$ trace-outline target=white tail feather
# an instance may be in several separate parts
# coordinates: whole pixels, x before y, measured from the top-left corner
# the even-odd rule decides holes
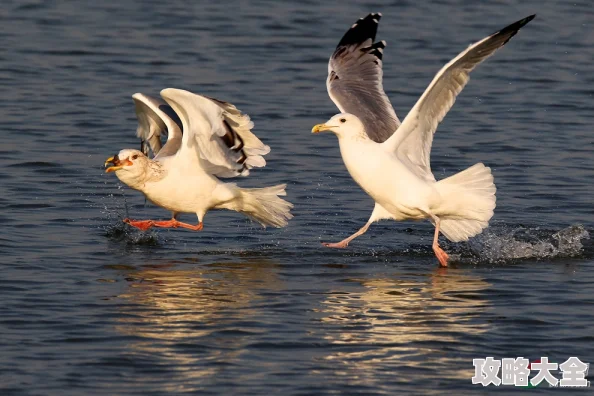
[[[286,184],[263,188],[239,188],[241,199],[234,200],[233,209],[253,219],[258,222],[263,226],[284,227],[293,216],[290,211],[293,206],[291,203],[279,198],[279,196],[286,196],[285,192]]]
[[[488,227],[489,221],[493,215],[496,204],[496,189],[490,169],[479,163],[467,169],[443,180],[439,181],[436,185],[442,197],[443,202],[435,213],[441,220],[440,225],[441,232],[450,240],[454,242],[465,241],[481,232]]]

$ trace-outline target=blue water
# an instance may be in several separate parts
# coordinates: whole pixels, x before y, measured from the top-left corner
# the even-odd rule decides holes
[[[0,68],[2,145],[0,151],[0,383],[1,395],[44,395],[281,394],[294,395],[351,394],[473,394],[487,390],[525,395],[527,389],[472,386],[473,358],[522,356],[533,360],[545,356],[560,364],[571,355],[594,364],[594,243],[588,237],[594,230],[593,143],[594,95],[594,10],[588,1],[546,3],[535,1],[464,2],[451,0],[436,2],[281,2],[265,0],[248,2],[116,2],[4,1],[0,10]],[[401,120],[441,66],[471,43],[535,11],[539,15],[503,49],[479,67],[436,133],[431,164],[438,180],[481,161],[492,168],[497,186],[497,210],[488,231],[466,244],[443,243],[455,259],[449,268],[439,269],[430,245],[434,231],[429,223],[376,223],[346,250],[326,250],[319,242],[341,240],[365,224],[374,202],[354,184],[344,167],[333,135],[311,136],[310,129],[338,112],[326,94],[327,59],[345,30],[358,18],[372,11],[384,13],[378,37],[388,42],[384,57],[384,85]],[[236,182],[245,187],[260,187],[285,182],[295,217],[286,229],[262,229],[236,213],[212,211],[206,217],[204,231],[164,230],[141,233],[122,226],[122,217],[167,219],[168,213],[145,202],[143,197],[102,170],[104,160],[123,148],[138,148],[132,93],[156,94],[165,87],[182,88],[230,101],[253,118],[257,135],[272,147],[267,166]],[[528,392],[568,394],[542,385]],[[181,218],[194,223],[193,214]]]

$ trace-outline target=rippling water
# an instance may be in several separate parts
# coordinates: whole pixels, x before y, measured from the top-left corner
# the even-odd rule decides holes
[[[593,10],[589,1],[547,3],[533,1],[465,2],[450,0],[421,5],[414,2],[260,2],[114,2],[4,1],[0,11],[0,84],[4,93],[0,106],[3,142],[0,148],[0,301],[0,387],[3,394],[154,394],[196,392],[207,394],[440,394],[445,389],[465,394],[484,390],[471,385],[473,357],[542,357],[561,362],[573,355],[593,364],[594,245],[588,236],[594,226],[593,148],[594,90]],[[432,157],[433,170],[439,179],[481,161],[492,167],[498,189],[498,204],[491,229],[467,244],[446,244],[455,259],[450,268],[440,270],[431,250],[432,226],[427,223],[379,223],[344,251],[323,249],[319,242],[340,240],[365,223],[374,204],[346,174],[334,136],[310,136],[311,125],[325,121],[337,111],[325,93],[326,61],[342,34],[356,19],[372,11],[383,12],[379,38],[389,41],[384,58],[385,88],[402,119],[438,69],[470,43],[528,14],[539,14],[511,43],[480,67],[437,132]],[[263,230],[233,212],[210,212],[203,233],[178,230],[138,233],[121,225],[122,216],[161,218],[168,213],[146,204],[139,194],[121,186],[112,174],[103,174],[103,160],[123,148],[138,146],[131,93],[154,94],[166,87],[184,88],[233,102],[255,120],[257,134],[272,148],[267,167],[237,182],[253,188],[287,181],[295,217],[285,230]],[[489,388],[509,394],[526,390]]]

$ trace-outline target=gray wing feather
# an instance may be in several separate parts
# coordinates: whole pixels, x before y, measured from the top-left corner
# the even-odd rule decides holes
[[[467,84],[470,78],[470,74],[477,66],[503,46],[525,25],[536,16],[532,15],[510,25],[470,46],[447,64],[439,71],[421,97],[406,117],[397,132],[385,144],[387,149],[396,151],[401,160],[405,162],[421,176],[428,180],[435,180],[430,167],[430,153],[434,134],[439,124],[454,104],[457,96]]]
[[[330,59],[328,69],[327,88],[330,97],[341,111],[356,115],[363,123],[370,139],[380,143],[388,139],[401,124],[383,88],[382,81],[383,74],[382,67],[383,50],[386,45],[385,41],[374,42],[381,13],[369,15],[358,20],[344,35]]]

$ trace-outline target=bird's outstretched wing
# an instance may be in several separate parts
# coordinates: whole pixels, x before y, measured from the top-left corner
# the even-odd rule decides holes
[[[175,154],[179,148],[182,140],[181,121],[171,107],[161,100],[141,93],[135,93],[132,97],[134,101],[136,114],[138,119],[137,137],[141,138],[141,150],[145,155],[149,156],[149,146],[154,158],[163,157]],[[161,137],[167,133],[167,142],[163,147]]]
[[[473,69],[505,44],[525,25],[536,16],[532,15],[512,24],[470,46],[441,69],[404,120],[394,135],[384,143],[387,149],[395,151],[400,159],[416,171],[418,175],[428,180],[435,180],[430,168],[430,153],[434,134],[439,124],[453,105],[457,96],[469,81],[469,74]]]
[[[182,146],[177,155],[189,163],[198,161],[200,166],[210,173],[219,177],[247,176],[252,167],[262,167],[266,165],[263,155],[269,153],[270,148],[262,143],[251,131],[253,124],[248,115],[242,113],[232,104],[192,93],[184,90],[168,88],[161,91],[161,95],[179,116],[183,126],[183,133]]]
[[[363,123],[370,139],[379,143],[383,142],[391,136],[400,124],[395,112],[383,88],[382,81],[383,74],[382,67],[383,51],[386,45],[386,41],[374,42],[381,14],[377,13],[372,13],[358,20],[344,35],[330,59],[328,67],[327,89],[330,97],[341,112],[355,114]]]

